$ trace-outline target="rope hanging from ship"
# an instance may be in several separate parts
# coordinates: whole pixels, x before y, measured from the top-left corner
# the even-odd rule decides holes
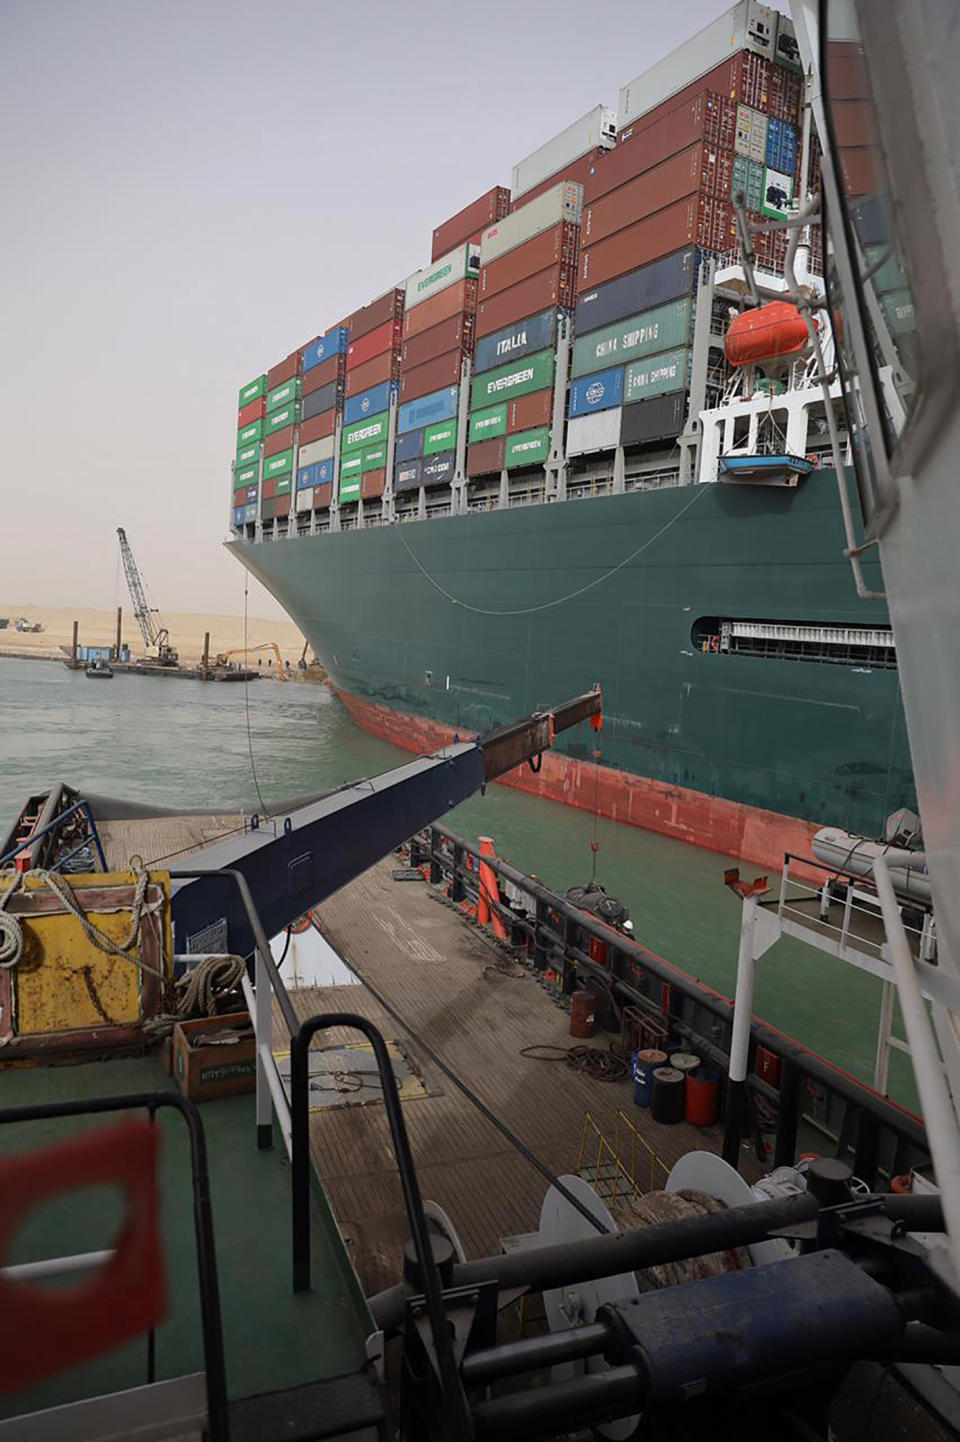
[[[415,566],[435,590],[451,603],[471,613],[490,616],[523,616],[550,609],[576,599],[602,584],[636,559],[667,533],[693,506],[707,487],[701,485],[692,487],[694,493],[689,501],[652,536],[622,560],[603,574],[564,596],[523,608],[499,609],[478,606],[454,596],[426,569],[413,552],[404,534],[404,527],[395,527],[395,533]]]

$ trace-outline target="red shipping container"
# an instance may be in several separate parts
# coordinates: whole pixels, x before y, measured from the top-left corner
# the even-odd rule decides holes
[[[600,148],[590,150],[524,193],[511,203],[511,212],[516,211],[540,195],[556,186],[562,181],[569,181],[583,185],[592,167],[596,165],[605,152]]]
[[[398,287],[389,291],[366,306],[355,312],[342,323],[348,328],[349,340],[356,340],[392,320],[402,316],[404,303],[404,290]]]
[[[793,124],[797,123],[801,85],[801,77],[752,52],[741,51],[626,125],[618,138],[621,144],[631,141],[665,117],[696,98],[703,90],[711,90],[733,102],[745,104],[763,113]]]
[[[459,313],[404,342],[401,353],[401,373],[424,364],[433,358],[455,349],[469,353],[472,347],[473,316]]]
[[[403,324],[403,339],[408,340],[416,336],[459,313],[472,314],[476,310],[477,290],[477,279],[469,278],[447,288],[405,312]]]
[[[878,147],[865,146],[853,148],[847,148],[840,151],[840,161],[846,193],[850,196],[857,197],[889,191],[882,151]]]
[[[734,102],[751,103],[745,100],[742,93],[744,85],[744,70],[742,59],[744,52],[738,54],[726,60],[653,108],[631,121],[618,135],[618,143],[622,144],[632,140],[667,116],[694,100],[704,91],[712,91]]]
[[[561,222],[549,230],[541,233],[483,267],[479,277],[480,296],[484,300],[550,267],[560,264],[574,269],[576,265],[579,242],[579,227],[569,222]]]
[[[248,504],[247,493],[248,488],[246,486],[234,491],[233,503],[234,507],[244,507]]]
[[[264,455],[268,457],[278,454],[292,446],[294,442],[295,427],[291,425],[275,432],[265,438],[264,443]]]
[[[719,151],[700,143],[692,146],[606,195],[583,211],[582,243],[585,248],[685,198],[699,193],[730,199],[732,184],[733,154]]]
[[[508,403],[507,418],[507,433],[510,434],[550,424],[552,419],[554,392],[552,388],[521,397]]]
[[[314,509],[328,509],[332,498],[332,482],[327,482],[314,487],[313,498],[313,503]]]
[[[289,492],[281,496],[277,496],[275,500],[275,517],[285,517],[289,515],[291,507],[291,497]]]
[[[367,472],[361,479],[361,499],[366,500],[373,500],[383,495],[386,473],[385,468]]]
[[[264,417],[266,413],[266,400],[264,396],[249,403],[238,412],[238,430],[253,422]]]
[[[276,496],[277,478],[269,478],[262,481],[261,494],[263,500],[273,500]]]
[[[400,398],[403,403],[459,383],[462,358],[462,351],[458,347],[444,355],[435,357],[424,364],[403,372],[400,382]]]
[[[506,438],[501,436],[468,446],[466,469],[468,476],[472,477],[502,470],[505,454]]]
[[[331,357],[310,369],[304,373],[302,383],[302,395],[307,395],[342,376],[345,358],[344,354],[340,353]]]
[[[319,439],[325,438],[334,434],[336,424],[337,410],[332,409],[308,420],[301,422],[299,430],[299,443],[301,447]]]
[[[568,309],[574,304],[576,288],[576,270],[570,267],[554,266],[479,303],[474,333],[479,338],[555,305]]]
[[[295,351],[284,360],[273,367],[268,371],[267,390],[271,390],[285,381],[292,379],[300,373],[302,361],[299,351]]]
[[[669,113],[654,124],[605,154],[592,169],[584,185],[584,204],[585,208],[637,176],[646,172],[700,140],[718,149],[733,151],[735,142],[736,104],[712,91],[704,91],[688,103]]]
[[[399,368],[399,355],[397,351],[388,350],[382,354],[346,373],[345,393],[348,397],[360,393],[386,381],[396,378]]]
[[[828,51],[826,60],[829,89],[833,106],[839,101],[856,100],[872,100],[872,93],[864,56],[860,43],[831,41],[828,46]]]
[[[510,205],[510,195],[507,188],[497,185],[436,228],[433,232],[431,263],[461,245],[478,239],[484,229],[509,213]]]
[[[389,351],[399,349],[401,325],[399,319],[392,319],[347,345],[347,372]]]
[[[837,146],[841,149],[853,147],[879,146],[880,142],[877,127],[875,110],[871,101],[851,100],[832,103],[832,117]]]
[[[727,202],[710,196],[696,195],[680,201],[582,250],[579,271],[579,290],[584,291],[637,269],[673,252],[694,243],[711,252],[723,252],[735,245],[736,235],[732,206]]]

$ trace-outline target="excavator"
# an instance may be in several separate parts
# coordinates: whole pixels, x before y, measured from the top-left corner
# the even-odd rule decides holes
[[[276,660],[276,675],[281,682],[286,682],[288,678],[286,672],[287,668],[278,646],[276,642],[267,642],[252,647],[234,648],[216,655],[214,663],[218,666],[226,666],[232,657],[249,655],[266,650],[272,650]]]

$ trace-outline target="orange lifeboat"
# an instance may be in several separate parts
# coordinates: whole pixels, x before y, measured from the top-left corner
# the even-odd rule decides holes
[[[774,301],[760,307],[746,311],[735,317],[728,329],[725,339],[725,355],[729,364],[738,367],[797,355],[803,350],[809,339],[806,325],[795,305],[784,301]]]

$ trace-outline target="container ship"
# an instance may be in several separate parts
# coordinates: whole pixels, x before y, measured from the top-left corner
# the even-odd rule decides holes
[[[510,187],[495,186],[434,229],[429,263],[360,309],[328,326],[240,389],[228,546],[294,618],[328,671],[333,686],[360,726],[417,753],[494,726],[599,682],[607,710],[602,734],[570,732],[534,771],[515,772],[509,781],[538,794],[765,865],[808,845],[821,825],[876,837],[890,811],[916,804],[892,632],[884,604],[860,599],[850,571],[822,389],[802,348],[733,356],[731,318],[783,295],[787,231],[766,229],[753,237],[753,267],[742,262],[737,218],[780,220],[819,185],[819,154],[791,20],[770,8],[744,0],[620,91],[617,109],[600,105],[514,166]],[[872,209],[871,143],[851,76],[842,165],[888,340],[904,331],[904,276],[877,251],[884,227]],[[821,232],[812,228],[797,254],[797,273],[811,295],[824,295]],[[867,588],[880,591],[878,566],[863,560]]]

